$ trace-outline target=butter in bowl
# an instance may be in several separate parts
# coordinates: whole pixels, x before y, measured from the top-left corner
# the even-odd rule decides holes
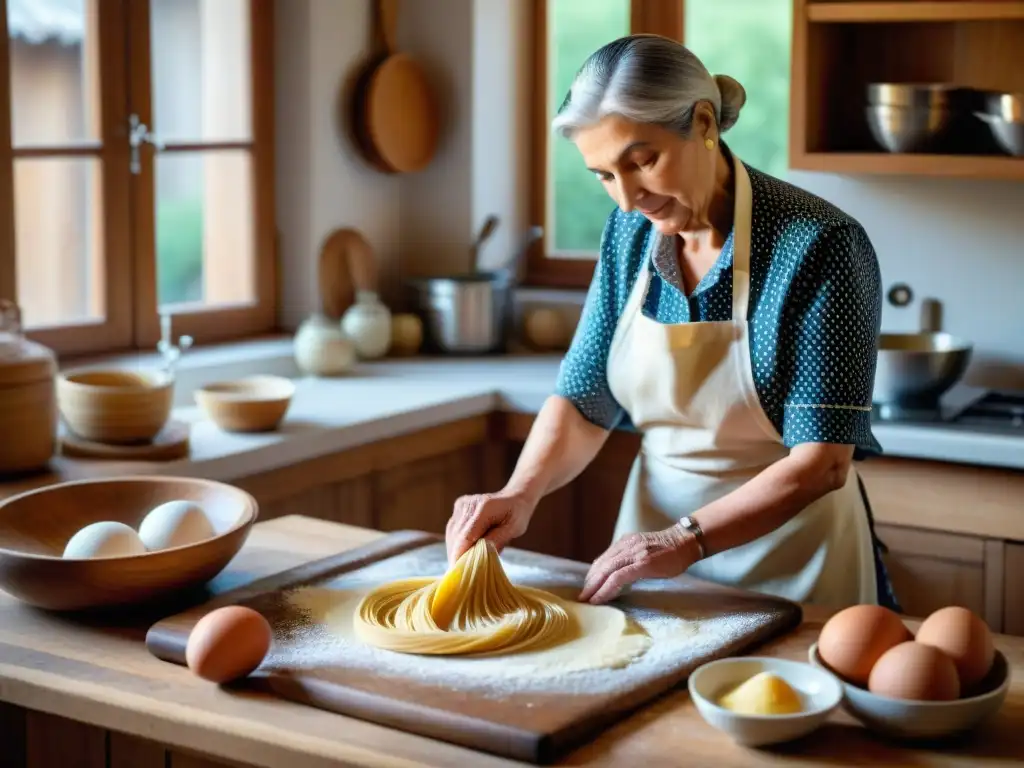
[[[689,677],[688,687],[691,698],[704,720],[740,744],[749,747],[758,747],[791,741],[806,736],[822,725],[841,702],[844,695],[839,680],[827,670],[800,662],[768,657],[736,657],[712,661],[696,669]]]

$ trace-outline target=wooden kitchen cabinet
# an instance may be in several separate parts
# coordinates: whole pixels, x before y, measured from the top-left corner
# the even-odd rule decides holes
[[[906,613],[914,617],[924,617],[936,609],[949,605],[961,605],[974,611],[983,618],[993,631],[1024,637],[1024,543],[975,538],[954,534],[944,534],[895,526],[878,525],[878,533],[891,551],[884,557],[897,594]]]
[[[639,437],[626,433],[613,433],[604,447],[592,463],[575,482],[578,527],[577,540],[577,554],[579,559],[589,562],[598,557],[611,543],[618,514],[630,471],[639,447]]]
[[[949,83],[983,90],[1024,92],[1024,3],[1011,0],[919,1],[873,2],[794,0],[790,118],[790,168],[833,173],[870,173],[982,178],[1024,179],[1024,158],[1013,158],[996,146],[987,127],[978,120],[969,126],[974,132],[964,139],[964,154],[893,154],[884,151],[872,140],[865,115],[866,87],[870,82],[919,83]]]
[[[1024,636],[1024,543],[1008,543],[1005,548],[1004,555],[1004,597],[1003,632],[1013,635]]]
[[[890,550],[885,558],[897,594],[907,614],[920,618],[945,605],[964,605],[984,617],[993,630],[1024,636],[1024,543],[1013,540],[1020,498],[1024,498],[1024,472],[892,458],[877,458],[857,465],[867,488],[879,535]],[[260,502],[260,519],[296,514],[389,531],[408,527],[442,534],[459,495],[497,491],[510,476],[534,418],[528,414],[498,414],[478,417],[375,443],[240,481]],[[592,561],[609,546],[629,472],[639,447],[638,435],[615,431],[590,466],[577,479],[543,499],[526,534],[513,542],[516,547],[586,562]]]
[[[888,548],[888,553],[883,556],[896,594],[904,610],[909,616],[922,618],[941,607],[958,605],[968,608],[984,618],[994,631],[1001,631],[1003,620],[1003,591],[1002,542],[989,542],[980,538],[878,524],[875,531]]]
[[[886,560],[898,599],[908,614],[921,617],[944,605],[964,605],[981,615],[993,630],[1024,635],[1024,619],[1009,606],[1020,605],[1024,597],[1024,557],[1021,553],[1019,499],[1024,498],[1024,472],[1002,469],[893,458],[878,458],[857,464],[875,516],[877,533],[890,550]],[[1016,580],[1010,575],[1017,566]]]
[[[367,527],[374,527],[371,476],[365,476],[339,482],[329,482],[304,489],[292,495],[267,503],[260,503],[259,520],[265,520],[293,514],[305,515],[323,520]]]
[[[457,496],[482,491],[488,433],[492,427],[490,416],[478,416],[359,446],[355,448],[240,479],[237,485],[253,494],[260,504],[260,520],[295,514],[382,530],[410,528],[443,534]]]
[[[444,453],[374,473],[371,479],[375,526],[378,530],[391,531],[402,529],[413,529],[442,534],[452,513],[455,500],[462,495],[481,492],[481,451],[475,446]]]

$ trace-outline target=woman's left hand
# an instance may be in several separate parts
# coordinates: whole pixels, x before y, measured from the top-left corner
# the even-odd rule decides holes
[[[604,603],[616,597],[627,586],[638,580],[648,578],[672,578],[684,572],[696,559],[693,549],[697,543],[690,534],[674,526],[663,531],[630,534],[612,545],[590,567],[578,600],[595,604]]]

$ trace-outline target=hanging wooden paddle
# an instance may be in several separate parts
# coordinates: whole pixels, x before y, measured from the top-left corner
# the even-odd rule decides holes
[[[439,139],[439,110],[434,93],[423,70],[415,58],[406,53],[396,52],[396,36],[398,16],[398,0],[375,0],[374,6],[376,37],[387,55],[373,67],[364,85],[364,101],[360,110],[363,123],[360,144],[366,144],[375,166],[387,168],[394,172],[405,173],[423,170],[433,159]]]
[[[395,170],[386,163],[377,151],[369,132],[369,123],[367,110],[369,105],[369,89],[377,70],[390,57],[390,48],[384,37],[379,4],[376,0],[371,0],[371,48],[366,58],[359,66],[347,89],[347,117],[344,121],[347,131],[357,150],[364,160],[381,173],[393,174]]]

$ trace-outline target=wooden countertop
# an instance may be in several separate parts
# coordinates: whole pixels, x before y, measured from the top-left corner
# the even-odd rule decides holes
[[[315,768],[331,766],[471,766],[482,768],[519,764],[266,696],[226,691],[193,677],[186,669],[154,659],[143,646],[145,630],[156,617],[145,617],[133,626],[101,627],[35,611],[0,593],[0,698],[7,702],[250,765]],[[1018,764],[1024,757],[1024,639],[1000,635],[996,641],[1011,663],[1015,679],[1001,714],[965,742],[933,751],[905,749],[874,738],[844,714],[835,715],[832,722],[800,743],[763,751],[741,749],[701,720],[684,689],[665,696],[566,758],[565,764],[611,766],[676,763],[676,756],[686,754],[691,764],[743,766],[851,764],[973,766]],[[212,586],[220,592],[283,569],[366,543],[383,534],[376,531],[292,516],[257,524],[244,550]],[[804,623],[795,633],[761,647],[756,653],[803,659],[828,612],[808,607]]]

